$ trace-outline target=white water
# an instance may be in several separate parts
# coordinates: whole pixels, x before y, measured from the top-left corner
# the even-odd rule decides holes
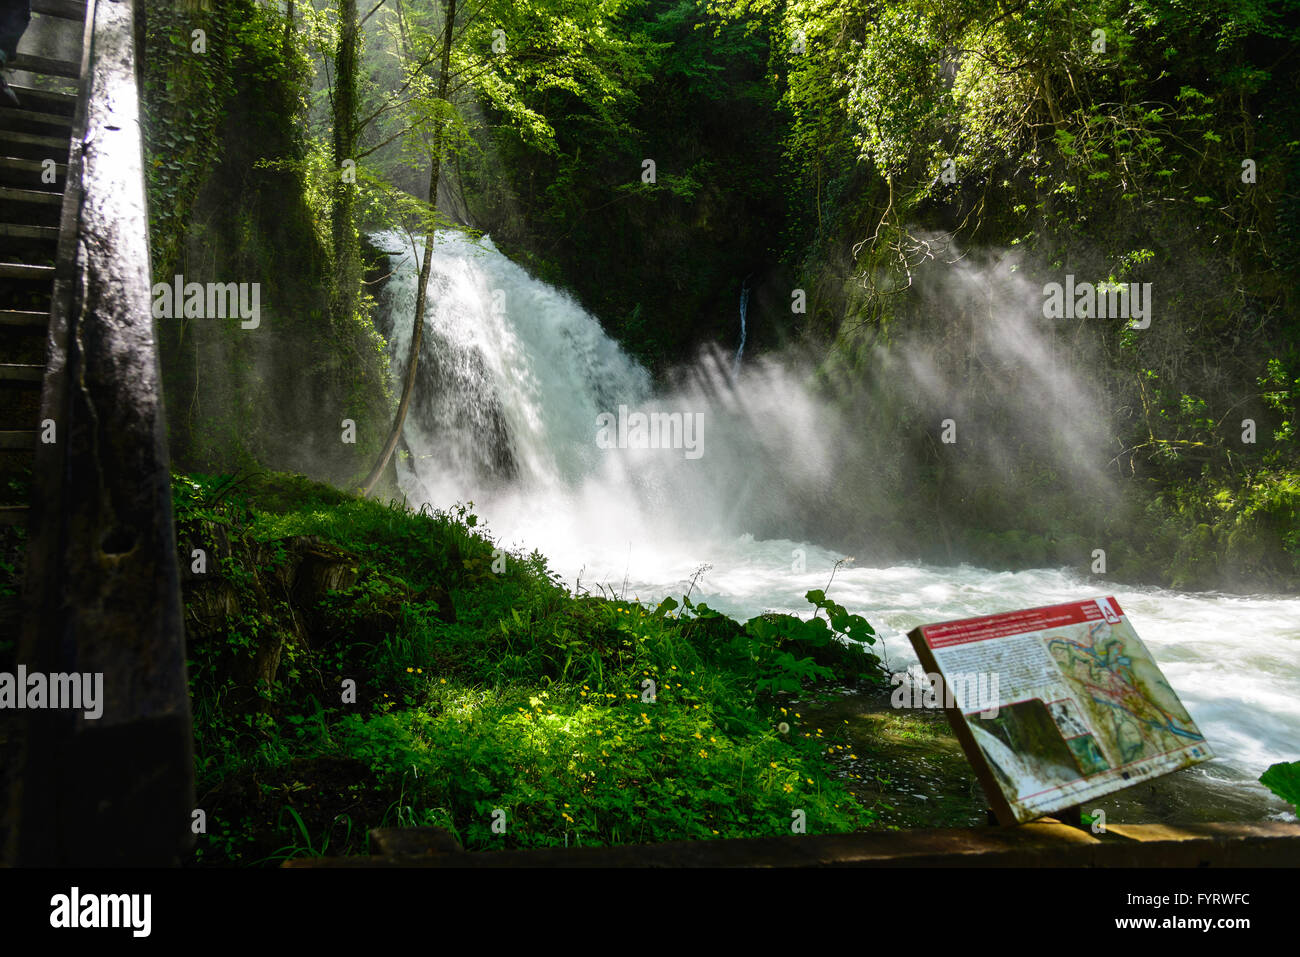
[[[805,591],[824,587],[841,555],[805,541],[755,537],[755,530],[774,527],[791,500],[812,501],[834,468],[833,445],[847,434],[835,414],[811,397],[798,373],[759,357],[734,376],[725,361],[703,361],[683,374],[672,394],[655,394],[649,377],[569,297],[534,279],[484,241],[479,247],[455,233],[443,233],[435,249],[417,398],[404,430],[413,457],[399,463],[399,480],[411,503],[443,507],[468,500],[506,548],[541,549],[570,587],[605,588],[642,602],[683,593],[698,565],[710,563],[691,596],[743,620],[765,610],[808,614]],[[887,663],[896,671],[916,662],[904,633],[918,624],[1114,593],[1218,755],[1209,772],[1248,785],[1272,762],[1300,759],[1300,599],[1221,596],[1118,585],[1103,588],[1066,570],[999,571],[914,564],[873,567],[869,553],[837,571],[829,594],[852,611],[863,612],[882,634]],[[596,443],[596,417],[619,407],[703,415],[702,457],[691,461],[681,449],[600,449]],[[419,266],[408,250],[384,292],[395,376],[404,369]],[[376,236],[380,246],[400,252],[404,236]]]

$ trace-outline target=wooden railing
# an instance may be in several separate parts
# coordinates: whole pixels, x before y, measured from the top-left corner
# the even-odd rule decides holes
[[[103,673],[102,716],[94,720],[75,710],[28,711],[22,768],[14,792],[15,821],[10,858],[20,865],[177,864],[189,841],[193,797],[191,725],[169,467],[151,303],[146,199],[135,50],[136,0],[90,0],[86,16],[78,102],[68,163],[41,408],[42,427],[53,425],[54,441],[38,444],[34,463],[24,627],[18,657],[31,673]]]

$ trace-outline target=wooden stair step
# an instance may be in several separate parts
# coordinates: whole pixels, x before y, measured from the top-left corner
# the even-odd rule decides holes
[[[10,526],[26,524],[30,511],[29,506],[21,505],[0,505],[0,526]]]
[[[5,133],[5,144],[10,145],[14,144],[29,145],[59,150],[66,156],[70,145],[68,138],[20,131],[14,131]]]
[[[26,158],[6,156],[0,156],[0,169],[34,173],[38,175],[45,172],[45,163],[41,160]],[[61,177],[66,176],[67,164],[56,162],[54,167],[56,176]]]
[[[45,111],[65,114],[71,117],[75,112],[77,98],[76,94],[59,91],[37,89],[30,87],[14,84],[10,84],[10,88],[16,93],[24,107],[31,106],[38,106]]]
[[[45,367],[41,365],[27,364],[0,363],[0,381],[31,383],[39,383],[43,381],[45,373]]]
[[[4,131],[0,136],[0,150],[4,155],[16,158],[43,160],[48,158],[60,163],[66,163],[69,157],[71,145],[70,137],[61,137],[23,131]]]
[[[86,17],[86,3],[82,0],[32,0],[31,6],[32,12],[43,15],[84,22]]]
[[[41,242],[57,242],[59,234],[59,228],[54,226],[39,226],[23,224],[0,223],[0,238],[11,238],[26,239]]]
[[[53,206],[59,206],[62,202],[62,193],[24,189],[12,187],[0,187],[0,201],[12,203],[24,203]]]
[[[50,113],[27,108],[25,102],[23,107],[17,108],[6,106],[0,106],[0,126],[7,129],[13,129],[19,126],[49,126],[70,130],[73,118],[69,115]]]
[[[46,279],[52,280],[54,278],[55,266],[34,265],[19,263],[0,262],[0,278],[37,280]]]
[[[14,431],[0,431],[0,450],[34,450],[37,443],[37,430],[16,430]]]
[[[49,315],[43,312],[20,310],[0,310],[0,326],[24,328],[30,327],[39,328],[47,326],[49,321]]]
[[[62,193],[66,183],[66,164],[55,163],[52,167],[48,167],[44,159],[0,156],[0,186],[28,189],[40,192]]]
[[[81,63],[45,57],[20,52],[9,68],[16,71],[23,71],[40,75],[59,77],[74,79],[80,79]]]

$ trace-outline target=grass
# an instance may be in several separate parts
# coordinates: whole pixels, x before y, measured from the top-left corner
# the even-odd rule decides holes
[[[652,606],[605,597],[573,596],[551,575],[541,554],[504,554],[483,532],[469,505],[441,512],[359,500],[296,476],[175,476],[178,533],[184,547],[211,550],[207,572],[186,577],[190,672],[195,719],[197,788],[210,825],[194,855],[201,864],[277,863],[291,856],[366,853],[368,829],[379,825],[445,826],[470,850],[651,842],[790,834],[792,819],[802,810],[808,833],[842,832],[870,825],[876,813],[856,800],[827,756],[821,734],[781,710],[790,697],[824,683],[879,679],[870,626],[819,592],[810,593],[817,617],[764,616],[741,624],[685,597]]]

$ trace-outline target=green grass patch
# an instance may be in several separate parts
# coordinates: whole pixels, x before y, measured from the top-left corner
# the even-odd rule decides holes
[[[486,535],[468,505],[441,511],[357,499],[298,477],[272,474],[240,477],[175,476],[178,534],[187,552],[206,550],[208,566],[185,576],[199,802],[211,817],[195,855],[200,863],[273,863],[301,855],[366,853],[368,829],[379,825],[445,826],[469,849],[594,845],[788,834],[801,816],[809,833],[843,832],[870,825],[875,813],[855,799],[812,728],[804,728],[782,704],[820,684],[881,680],[872,626],[815,590],[809,618],[768,614],[740,623],[686,597],[652,606],[610,598],[571,595],[549,571],[542,555],[505,553]]]

